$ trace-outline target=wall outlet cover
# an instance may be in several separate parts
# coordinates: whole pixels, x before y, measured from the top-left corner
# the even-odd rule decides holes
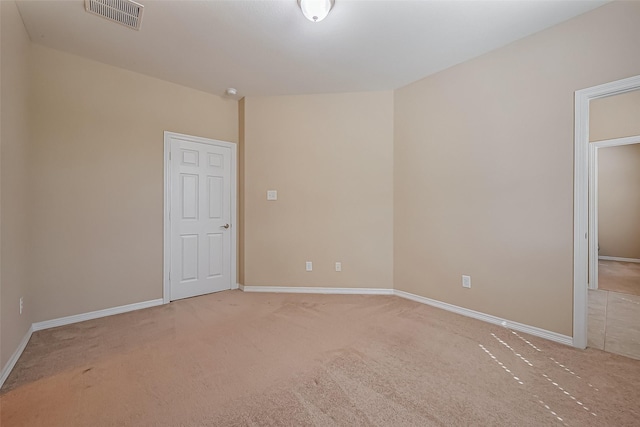
[[[462,278],[462,286],[466,288],[471,288],[471,277],[466,275],[463,275]]]

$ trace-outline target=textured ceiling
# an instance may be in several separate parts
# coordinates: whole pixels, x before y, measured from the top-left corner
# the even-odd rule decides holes
[[[145,8],[141,31],[136,31],[85,12],[83,0],[60,1],[20,1],[18,5],[31,41],[109,64],[219,95],[228,87],[237,87],[240,96],[388,90],[397,88],[598,7],[607,1],[524,1],[336,0],[335,7],[324,21],[315,24],[304,19],[296,0],[248,0],[174,1],[138,0]]]

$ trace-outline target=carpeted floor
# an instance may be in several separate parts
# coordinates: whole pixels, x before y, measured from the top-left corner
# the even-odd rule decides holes
[[[353,426],[630,426],[640,424],[640,361],[595,350],[581,351],[396,297],[379,296],[262,294],[227,291],[158,307],[35,333],[0,394],[0,426],[23,426]]]

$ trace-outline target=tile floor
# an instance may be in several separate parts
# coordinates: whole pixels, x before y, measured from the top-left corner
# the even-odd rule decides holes
[[[640,359],[640,296],[620,293],[600,289],[596,290],[589,290],[588,299],[589,310],[588,317],[588,346],[609,352],[622,355],[636,359]]]
[[[605,260],[599,260],[598,265],[598,289],[640,296],[640,263],[625,262]]]

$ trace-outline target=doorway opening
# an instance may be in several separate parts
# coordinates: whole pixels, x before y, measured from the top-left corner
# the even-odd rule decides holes
[[[575,95],[574,165],[574,279],[573,346],[582,349],[587,347],[588,301],[588,294],[590,274],[590,258],[596,259],[594,254],[590,256],[589,195],[589,184],[592,177],[590,173],[589,150],[590,150],[589,121],[590,102],[595,99],[608,97],[634,91],[640,89],[640,75],[621,80],[577,91]]]
[[[640,134],[636,136],[591,142],[589,146],[589,236],[589,289],[599,289],[640,296],[640,138]]]

